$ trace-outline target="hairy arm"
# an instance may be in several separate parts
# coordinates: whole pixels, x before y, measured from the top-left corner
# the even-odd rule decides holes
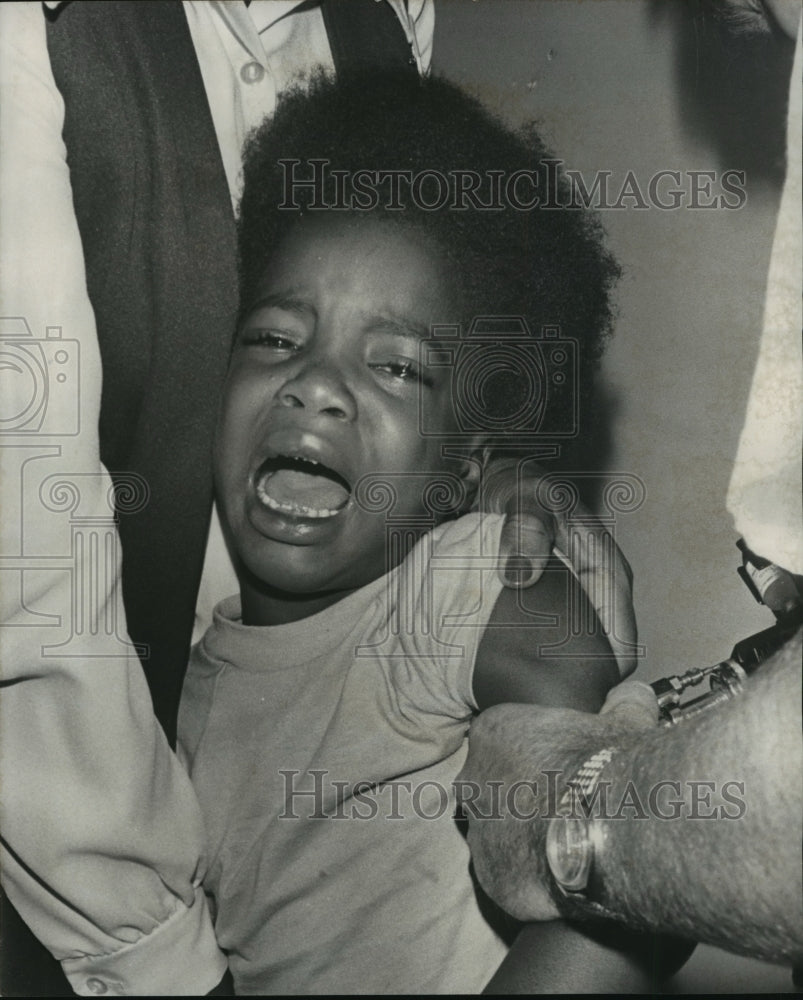
[[[611,711],[591,719],[576,712],[515,705],[498,706],[479,718],[472,727],[469,758],[460,778],[478,789],[500,778],[507,784],[524,777],[538,786],[533,817],[523,822],[508,814],[500,823],[469,818],[471,850],[480,881],[493,898],[520,919],[548,919],[557,915],[559,905],[551,893],[544,855],[546,828],[545,771],[570,775],[601,746],[617,748],[603,774],[607,789],[606,819],[599,861],[605,905],[629,926],[679,934],[739,953],[779,962],[798,963],[803,959],[803,897],[799,856],[803,807],[803,755],[800,732],[800,666],[803,644],[800,633],[754,675],[742,696],[669,730],[655,730],[632,684],[613,692],[618,701]],[[479,812],[483,809],[483,795],[476,795]]]
[[[803,962],[803,901],[800,859],[803,807],[803,756],[800,733],[801,675],[801,633],[753,678],[748,691],[711,713],[664,732],[646,734],[640,742],[615,755],[608,774],[613,802],[624,795],[631,781],[646,804],[649,819],[638,824],[608,821],[603,869],[605,888],[624,917],[635,926],[667,929],[728,949],[775,961]],[[655,791],[661,782],[671,782],[660,797]],[[655,810],[672,817],[666,821],[651,815]]]

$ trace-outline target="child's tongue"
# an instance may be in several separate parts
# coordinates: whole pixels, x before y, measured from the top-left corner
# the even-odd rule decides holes
[[[281,468],[266,471],[257,481],[257,492],[261,500],[269,506],[290,511],[297,511],[302,513],[333,514],[339,511],[348,500],[349,492],[344,485],[324,470],[310,465],[309,471],[295,468]]]

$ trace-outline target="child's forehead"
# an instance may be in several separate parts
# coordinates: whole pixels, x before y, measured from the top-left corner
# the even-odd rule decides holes
[[[458,299],[458,286],[447,265],[446,257],[437,244],[400,220],[350,213],[321,212],[297,217],[286,227],[270,257],[258,286],[257,300],[270,299],[279,306],[283,301],[292,309],[312,296],[325,293],[331,298],[359,301],[382,312],[406,314],[411,301],[418,299],[424,311],[435,302],[455,304]]]
[[[269,265],[279,262],[291,249],[308,253],[340,243],[352,249],[363,245],[367,250],[379,246],[417,245],[431,257],[434,264],[444,256],[433,239],[429,239],[416,227],[402,215],[379,214],[351,211],[326,210],[299,214],[283,227]]]

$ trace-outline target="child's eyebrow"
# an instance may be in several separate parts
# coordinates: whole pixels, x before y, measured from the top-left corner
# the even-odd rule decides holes
[[[370,332],[393,334],[419,340],[427,339],[430,335],[429,329],[424,325],[407,317],[394,314],[374,315],[366,325]]]
[[[258,299],[248,310],[249,316],[259,309],[272,307],[304,316],[315,315],[315,310],[309,303],[290,294],[280,292],[268,294]]]

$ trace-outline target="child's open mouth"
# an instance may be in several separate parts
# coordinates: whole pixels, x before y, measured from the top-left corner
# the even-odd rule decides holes
[[[326,518],[335,516],[346,506],[351,494],[350,485],[339,473],[315,460],[298,457],[280,455],[266,459],[259,468],[255,478],[256,494],[261,503],[275,511],[300,517],[313,518]]]

